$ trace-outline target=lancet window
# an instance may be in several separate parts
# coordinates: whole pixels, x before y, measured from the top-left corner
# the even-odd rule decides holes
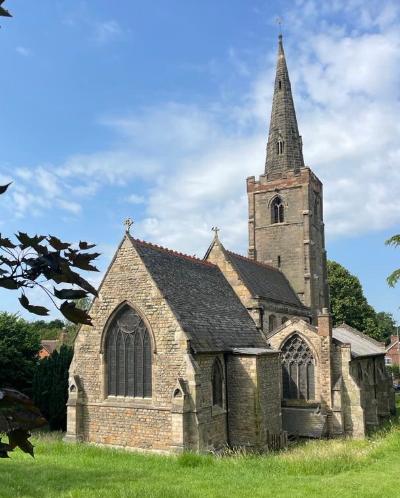
[[[276,197],[273,201],[271,205],[271,213],[272,223],[283,223],[284,221],[284,205],[281,198],[280,197]]]
[[[270,315],[269,316],[269,322],[268,329],[269,327],[269,332],[273,331],[276,327],[277,325],[276,316],[272,314]]]
[[[220,360],[217,358],[214,362],[212,372],[212,392],[213,406],[218,406],[223,407],[223,375],[222,366]]]

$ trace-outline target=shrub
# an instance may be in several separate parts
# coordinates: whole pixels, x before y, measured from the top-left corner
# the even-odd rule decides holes
[[[68,373],[73,354],[72,348],[62,345],[59,352],[55,351],[48,357],[43,359],[38,363],[33,380],[33,400],[47,420],[51,430],[66,430],[66,404],[68,396]]]

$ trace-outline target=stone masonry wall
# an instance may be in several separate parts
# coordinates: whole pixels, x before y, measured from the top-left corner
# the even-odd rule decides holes
[[[204,450],[221,448],[227,444],[227,426],[226,393],[225,363],[223,354],[217,355],[210,355],[202,354],[195,357],[200,368],[199,379],[197,412],[200,442],[199,449]],[[212,372],[214,361],[218,357],[223,368],[224,385],[223,392],[223,407],[213,406],[212,401]]]
[[[238,273],[226,257],[219,241],[217,239],[213,244],[211,250],[207,256],[207,260],[217,265],[220,269],[238,296],[244,306],[248,309],[251,316],[258,327],[263,330],[265,334],[269,333],[269,319],[270,315],[274,315],[276,320],[276,327],[282,325],[282,319],[288,319],[297,316],[303,316],[307,321],[308,317],[307,311],[301,311],[285,304],[277,302],[271,302],[262,298],[253,298],[250,292],[241,279]]]
[[[266,431],[277,433],[281,431],[280,414],[280,378],[281,374],[278,352],[265,356],[230,355],[227,360],[228,382],[228,401],[229,411],[228,415],[229,441],[232,446],[245,446],[253,448],[264,448],[266,443]]]
[[[257,182],[254,177],[247,178],[247,185],[249,212],[249,257],[264,262],[278,266],[278,256],[280,260],[280,266],[304,304],[311,307],[315,321],[319,310],[327,306],[326,261],[326,254],[324,246],[324,231],[322,203],[322,184],[309,168],[302,168],[299,173],[289,171],[278,178],[269,180],[266,175],[261,175]],[[278,194],[282,198],[285,208],[285,219],[283,223],[271,223],[271,203]],[[315,200],[317,196],[320,201],[319,208],[315,210]]]
[[[95,299],[90,312],[93,320],[93,327],[82,326],[76,339],[74,357],[70,369],[70,376],[78,376],[80,384],[79,400],[76,407],[77,423],[71,418],[71,426],[68,435],[72,437],[73,425],[82,431],[77,437],[88,441],[130,446],[140,448],[169,449],[171,441],[171,404],[172,394],[178,378],[185,373],[186,367],[184,356],[186,348],[186,338],[173,314],[150,277],[130,241],[126,237],[112,263],[100,289],[99,297]],[[144,318],[153,337],[152,398],[144,399],[107,396],[106,375],[103,349],[104,335],[109,319],[120,305],[126,302],[131,304]]]

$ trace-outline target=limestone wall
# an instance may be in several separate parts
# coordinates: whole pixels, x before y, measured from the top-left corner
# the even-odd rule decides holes
[[[280,361],[278,352],[263,356],[249,355],[230,355],[227,362],[228,382],[228,397],[229,411],[228,415],[229,441],[232,446],[247,446],[253,448],[264,448],[266,443],[266,434],[268,430],[272,433],[279,434],[282,428],[281,423],[280,396],[281,387],[280,383],[281,373]]]
[[[149,275],[129,240],[125,239],[111,265],[90,311],[93,321],[93,327],[82,326],[76,339],[74,356],[70,369],[70,376],[79,378],[79,392],[74,396],[78,399],[69,407],[68,430],[69,439],[77,438],[88,441],[155,449],[169,449],[171,442],[171,402],[174,388],[178,378],[186,375],[187,365],[185,361],[186,345],[187,339],[174,316]],[[142,399],[107,396],[106,371],[103,344],[107,325],[114,313],[124,303],[129,303],[142,315],[151,333],[153,341],[152,374],[152,397]]]

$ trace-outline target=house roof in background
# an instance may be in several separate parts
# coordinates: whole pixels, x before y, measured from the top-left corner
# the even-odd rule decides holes
[[[57,340],[40,340],[42,348],[46,350],[49,354],[52,354],[56,349],[58,345],[59,341]]]
[[[351,345],[351,354],[353,358],[365,356],[381,355],[385,354],[385,348],[383,344],[378,342],[354,328],[344,323],[332,329],[332,334],[334,339],[342,343]]]

